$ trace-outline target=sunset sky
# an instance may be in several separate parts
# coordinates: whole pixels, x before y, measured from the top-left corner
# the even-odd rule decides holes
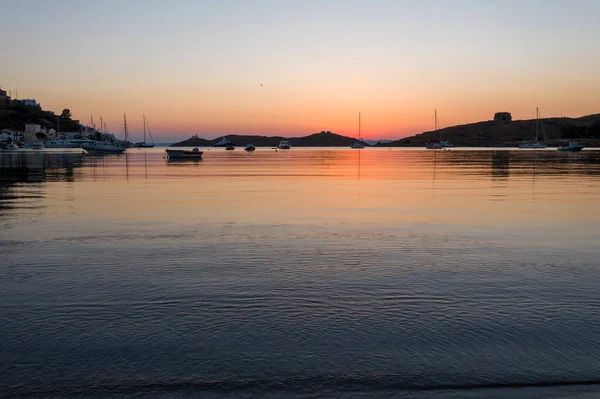
[[[69,107],[75,118],[85,123],[102,116],[116,136],[122,135],[122,116],[126,113],[133,133],[140,134],[144,113],[158,141],[180,140],[194,134],[210,138],[226,134],[251,134],[301,136],[324,130],[357,137],[357,115],[361,111],[363,138],[397,138],[432,129],[435,108],[442,127],[491,119],[496,111],[510,111],[515,119],[534,119],[537,105],[543,117],[566,115],[575,117],[600,112],[600,0],[549,0],[498,1],[484,0],[300,0],[101,0],[0,0],[0,87],[24,98],[36,98],[44,108],[58,112]]]

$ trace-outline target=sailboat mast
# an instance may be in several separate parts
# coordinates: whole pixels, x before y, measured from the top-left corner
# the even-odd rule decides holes
[[[543,119],[538,110],[538,114],[539,122],[543,138],[543,142],[546,143],[547,139],[546,138],[545,132],[543,124]]]
[[[359,111],[359,127],[358,125],[359,129],[358,129],[359,131],[359,142],[361,139],[361,114]]]
[[[128,130],[126,118],[126,114],[124,112],[124,126],[125,140],[127,143],[128,139]]]
[[[535,137],[535,141],[536,143],[538,142],[538,138],[539,120],[539,107],[536,107],[536,122]]]
[[[146,141],[146,122],[145,115],[143,115],[144,131],[144,144]]]

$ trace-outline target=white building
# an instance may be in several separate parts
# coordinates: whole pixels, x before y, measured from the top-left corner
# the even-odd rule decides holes
[[[12,141],[17,141],[17,139],[19,135],[18,133],[12,130],[8,129],[4,129],[0,130],[0,141],[5,141],[10,139]]]
[[[40,125],[36,124],[26,124],[25,126],[24,139],[25,143],[29,143],[37,139],[36,135],[41,134],[45,135],[47,133],[45,128],[42,128]]]
[[[17,100],[19,101],[24,105],[34,107],[41,107],[41,105],[34,99],[20,99],[22,100]]]

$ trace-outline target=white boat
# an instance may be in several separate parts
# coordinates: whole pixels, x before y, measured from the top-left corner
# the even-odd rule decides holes
[[[90,143],[85,143],[80,146],[84,149],[88,152],[97,153],[122,153],[127,149],[112,143],[108,142],[103,142],[93,141]]]
[[[557,147],[557,150],[560,151],[579,152],[585,147],[584,146],[577,143],[578,142],[570,141],[568,145],[562,146]]]
[[[535,138],[535,142],[529,142],[521,143],[517,148],[524,149],[544,149],[548,146],[545,144],[546,138],[544,128],[539,116],[539,108],[536,108],[536,115]],[[539,130],[540,126],[544,138],[544,142],[538,142]]]
[[[69,140],[50,140],[45,142],[45,148],[76,148],[80,147],[80,144],[78,143],[73,142]]]
[[[75,146],[74,148],[80,148],[85,144],[89,144],[94,143],[94,141],[86,138],[74,138],[76,139],[72,139],[66,140]]]
[[[286,140],[281,140],[278,146],[279,149],[291,149],[291,144],[290,142]]]
[[[358,141],[352,144],[350,147],[354,149],[363,149],[364,147],[364,146],[361,142],[361,115],[359,111],[358,126]]]
[[[254,151],[255,151],[256,148],[255,147],[253,144],[247,144],[244,149],[244,150],[249,152]]]
[[[230,142],[226,137],[222,137],[220,141],[215,144],[214,143],[214,147],[226,147],[233,144],[233,143]]]
[[[154,146],[153,140],[149,128],[148,129],[149,134],[152,141],[151,143],[147,143],[146,140],[146,130],[147,132],[146,119],[144,114],[143,118],[144,130],[144,140],[143,142],[139,142],[134,144],[133,147],[138,148],[153,148]]]
[[[434,112],[434,132],[437,132],[439,139],[433,140],[426,144],[426,149],[443,149],[455,147],[449,141],[443,140],[441,132],[439,129],[439,124],[437,116],[437,109]]]
[[[196,147],[191,150],[187,150],[173,149],[169,148],[165,150],[167,155],[168,159],[201,159],[203,152]]]

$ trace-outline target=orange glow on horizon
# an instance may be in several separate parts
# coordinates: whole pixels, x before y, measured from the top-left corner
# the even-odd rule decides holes
[[[600,91],[592,86],[569,86],[549,88],[542,91],[528,89],[516,90],[516,87],[490,86],[488,91],[456,86],[437,89],[424,83],[420,88],[414,83],[405,92],[399,88],[385,88],[380,84],[372,88],[357,84],[358,92],[353,92],[340,82],[334,82],[330,85],[318,88],[303,88],[282,84],[273,86],[209,86],[185,88],[177,87],[169,91],[161,86],[140,88],[131,86],[118,89],[94,86],[87,92],[62,90],[57,92],[53,87],[29,87],[23,91],[27,97],[35,97],[45,109],[60,113],[63,108],[70,108],[75,118],[87,125],[92,114],[97,124],[102,116],[110,131],[118,137],[123,135],[123,113],[127,114],[130,133],[136,138],[142,134],[142,115],[146,115],[150,129],[159,141],[180,140],[196,134],[202,137],[212,138],[228,134],[300,137],[323,131],[328,131],[350,137],[358,138],[358,112],[362,117],[361,136],[365,139],[395,139],[414,135],[434,129],[433,113],[436,108],[441,128],[493,119],[494,112],[507,111],[512,113],[514,119],[533,119],[538,105],[543,117],[564,116],[576,117],[599,112],[596,104],[600,104]]]

